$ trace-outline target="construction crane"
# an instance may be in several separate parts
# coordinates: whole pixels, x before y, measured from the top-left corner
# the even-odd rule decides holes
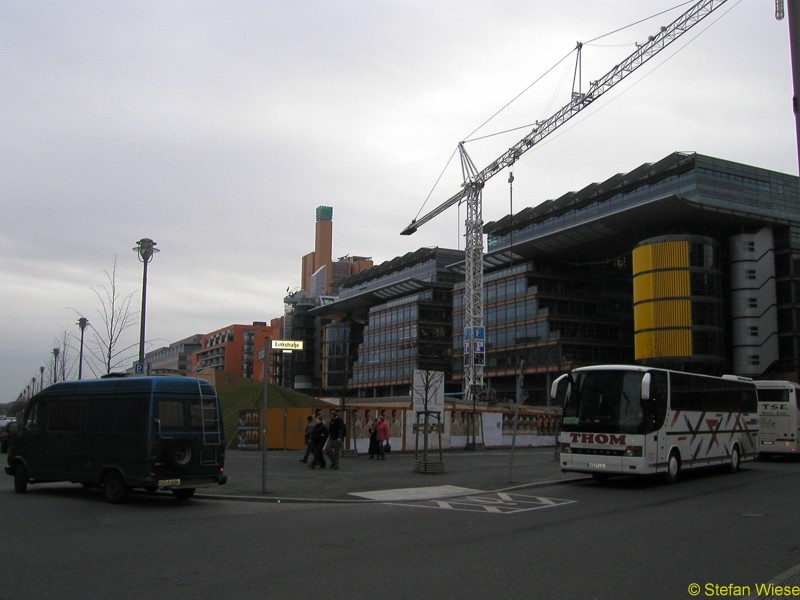
[[[464,141],[458,145],[464,182],[460,191],[423,217],[413,220],[400,234],[411,235],[421,226],[454,205],[464,202],[466,206],[465,235],[464,399],[474,402],[474,392],[483,387],[483,374],[485,331],[483,327],[483,245],[482,190],[487,181],[502,170],[513,165],[521,156],[556,130],[724,4],[728,0],[701,0],[667,26],[662,26],[656,34],[649,36],[646,42],[639,44],[634,52],[599,79],[591,82],[585,94],[573,88],[570,102],[544,121],[537,122],[531,132],[482,170],[478,171],[464,148]],[[578,43],[577,50],[579,60],[582,44]]]

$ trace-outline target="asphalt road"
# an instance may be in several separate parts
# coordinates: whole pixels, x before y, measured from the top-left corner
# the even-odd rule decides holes
[[[377,495],[392,489],[385,501],[346,495],[321,501],[296,502],[278,498],[280,479],[274,456],[267,497],[248,499],[246,495],[202,496],[183,504],[166,495],[133,495],[124,506],[107,505],[100,493],[67,484],[32,485],[26,495],[14,494],[11,477],[0,477],[0,517],[4,527],[0,544],[0,598],[125,599],[151,595],[160,598],[298,598],[312,595],[328,598],[565,598],[664,599],[719,596],[773,582],[791,581],[800,559],[800,528],[794,495],[800,488],[800,463],[748,463],[741,472],[687,474],[680,483],[670,487],[653,480],[619,479],[600,484],[585,478],[554,483],[544,476],[526,485],[525,470],[551,462],[546,452],[531,452],[528,460],[516,455],[513,485],[488,489],[462,486],[469,491],[451,496],[399,494],[405,484],[382,488],[378,469],[387,465],[354,458],[343,470],[364,484],[354,491]],[[338,472],[311,471],[298,462],[287,475],[327,487]],[[504,470],[484,480],[508,483],[508,456],[496,451],[485,455],[486,470]],[[259,456],[238,456],[230,462],[232,482],[237,471],[261,473]],[[469,482],[416,474],[416,491]],[[453,476],[463,468],[465,478],[482,456],[445,458]],[[698,596],[689,595],[692,584],[700,586]],[[260,479],[243,485],[259,487]],[[239,458],[248,466],[234,466]]]

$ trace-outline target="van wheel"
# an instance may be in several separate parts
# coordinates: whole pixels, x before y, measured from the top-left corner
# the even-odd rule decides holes
[[[729,466],[728,469],[730,473],[734,473],[738,471],[740,467],[741,462],[741,458],[738,446],[734,446],[731,453]]]
[[[678,479],[681,468],[680,459],[677,451],[673,450],[670,454],[668,459],[667,468],[664,479],[667,484],[674,484]]]
[[[26,468],[21,464],[17,464],[14,471],[14,488],[16,493],[20,494],[24,494],[27,490],[28,478],[28,474]]]
[[[165,451],[165,460],[170,466],[176,469],[183,469],[189,466],[193,457],[193,451],[192,446],[189,440],[179,439],[169,443]]]
[[[180,488],[178,489],[173,489],[172,493],[177,500],[182,501],[187,501],[195,494],[196,488]]]
[[[115,471],[110,471],[106,476],[103,483],[103,486],[106,499],[109,503],[116,504],[120,504],[126,499],[128,491],[123,478],[119,472]]]

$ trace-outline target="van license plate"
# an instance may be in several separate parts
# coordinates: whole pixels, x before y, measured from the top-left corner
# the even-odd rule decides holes
[[[159,486],[163,487],[172,486],[178,486],[182,483],[180,479],[161,479],[163,480],[159,480]]]

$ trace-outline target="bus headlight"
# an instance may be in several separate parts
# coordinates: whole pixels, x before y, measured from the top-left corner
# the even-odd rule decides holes
[[[643,454],[643,446],[626,446],[623,456],[628,457],[641,457]]]

